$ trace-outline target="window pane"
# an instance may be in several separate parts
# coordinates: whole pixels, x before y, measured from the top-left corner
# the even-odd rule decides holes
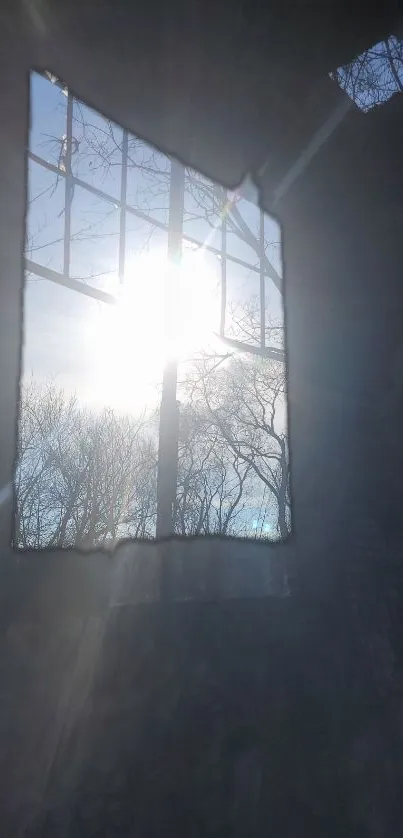
[[[227,254],[259,268],[260,260],[260,211],[259,207],[246,200],[238,198],[232,205],[230,204],[227,216],[227,221],[226,248]]]
[[[265,338],[266,346],[284,350],[284,306],[282,288],[282,264],[281,241],[281,231],[278,222],[266,215],[264,228],[265,244],[265,255],[268,261],[266,265],[265,292]],[[275,273],[274,280],[268,273],[269,268],[273,269]]]
[[[126,216],[126,266],[125,270],[130,272],[133,268],[133,264],[138,258],[148,254],[164,256],[165,260],[167,257],[167,248],[168,236],[167,232],[151,223],[140,218],[132,213],[128,212]]]
[[[151,401],[156,408],[160,397],[166,336],[165,299],[164,283],[167,275],[167,246],[168,236],[165,231],[128,213],[127,218],[125,274],[122,292],[126,314],[125,328],[128,332],[126,339],[128,358],[128,378],[147,404]],[[133,376],[130,371],[130,365],[133,365]],[[141,381],[136,380],[140,374]]]
[[[72,148],[72,171],[75,176],[113,197],[120,199],[122,155],[122,141],[123,131],[119,126],[77,101],[73,102]]]
[[[278,275],[279,279],[281,280],[283,274],[282,257],[282,253],[281,230],[280,226],[276,220],[265,214],[264,223],[264,246],[265,254],[271,266]],[[282,285],[280,281],[278,285]]]
[[[64,178],[51,172],[30,160],[28,164],[28,206],[25,251],[27,258],[39,264],[57,271],[63,271],[65,184]]]
[[[74,190],[71,212],[70,276],[97,287],[107,290],[114,290],[117,282],[119,245],[120,211],[115,205],[104,200],[77,185]]]
[[[227,299],[225,336],[242,342],[246,344],[259,345],[261,341],[260,326],[261,319],[260,310],[260,279],[259,274],[242,266],[227,258],[226,264],[227,268]]]
[[[29,147],[32,152],[54,165],[59,166],[63,145],[63,141],[66,133],[67,98],[64,90],[44,76],[37,73],[31,73],[30,125]]]
[[[271,281],[266,278],[265,283],[265,343],[266,347],[272,347],[276,349],[284,350],[284,343],[285,339],[284,328],[284,317],[283,302],[281,294],[276,289]]]
[[[106,305],[32,274],[26,281],[24,296],[24,333],[23,374],[24,378],[33,376],[37,381],[51,381],[72,393],[76,391],[92,399],[92,383],[99,354],[90,344],[88,331],[94,319],[98,317],[99,307]]]
[[[185,176],[184,210],[183,229],[184,235],[201,243],[211,245],[219,250],[221,249],[221,216],[223,203],[222,198],[223,193],[221,189],[216,187],[211,181],[191,169],[186,169]]]
[[[127,197],[127,203],[134,208],[164,224],[168,224],[169,206],[170,166],[170,159],[138,138],[130,135],[128,143]]]

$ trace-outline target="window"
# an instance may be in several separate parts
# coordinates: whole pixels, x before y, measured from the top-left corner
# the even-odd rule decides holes
[[[24,316],[24,341],[19,424],[19,453],[15,479],[17,503],[14,543],[19,548],[70,546],[81,548],[112,547],[123,538],[151,539],[163,535],[220,535],[274,541],[285,538],[290,530],[290,503],[281,250],[279,226],[240,190],[232,194],[81,104],[54,76],[31,74],[31,110]]]
[[[392,96],[403,91],[403,42],[395,37],[390,37],[374,45],[348,64],[337,69],[331,76],[362,111],[369,111],[374,107],[388,101]]]

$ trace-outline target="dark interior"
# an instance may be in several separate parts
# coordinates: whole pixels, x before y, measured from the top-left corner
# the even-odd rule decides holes
[[[2,618],[0,730],[2,777],[0,817],[3,835],[61,836],[254,835],[400,836],[403,819],[401,792],[403,777],[402,517],[403,297],[400,286],[403,261],[401,155],[403,135],[403,97],[399,94],[365,114],[353,105],[311,156],[305,154],[322,127],[347,98],[328,75],[376,42],[401,31],[401,3],[391,2],[276,3],[174,2],[168,4],[38,1],[1,7],[0,373],[1,377],[0,487],[12,482],[21,344],[24,216],[29,69],[49,69],[67,82],[76,95],[145,139],[233,189],[249,172],[259,187],[264,208],[275,213],[282,225],[284,242],[294,532],[285,544],[272,548],[213,540],[130,547],[124,600],[113,600],[119,556],[51,553],[16,554],[10,549],[11,500],[0,505]],[[170,567],[169,585],[160,590],[161,566]],[[297,175],[284,191],[285,179],[297,164]]]

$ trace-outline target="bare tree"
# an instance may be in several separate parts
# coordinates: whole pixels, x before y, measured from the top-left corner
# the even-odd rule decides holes
[[[249,507],[257,508],[265,500],[264,515],[260,514],[260,520],[275,519],[278,534],[282,539],[288,535],[290,526],[290,497],[288,449],[285,422],[285,373],[283,364],[263,358],[238,354],[224,360],[222,364],[218,364],[216,358],[200,355],[183,385],[187,397],[198,417],[199,435],[203,440],[205,459],[199,467],[202,475],[206,476],[206,465],[220,450],[222,468],[227,468],[224,483],[226,490],[236,476],[235,485],[226,501],[232,515],[239,513],[239,504],[247,498]],[[239,492],[239,498],[232,509],[232,502]]]
[[[15,481],[17,505],[15,528],[15,542],[19,547],[73,546],[87,548],[103,545],[113,545],[122,537],[133,535],[144,538],[152,537],[155,520],[155,480],[156,452],[155,443],[141,419],[117,416],[110,409],[96,415],[81,407],[75,398],[69,398],[53,385],[39,386],[32,382],[21,391],[18,462]]]
[[[155,534],[157,445],[153,422],[116,415],[110,409],[97,414],[82,408],[74,397],[68,397],[52,385],[40,387],[31,382],[22,391],[19,436],[19,457],[15,481],[17,504],[14,541],[18,547],[73,546],[85,549],[101,546],[113,546],[123,537],[150,538]],[[278,415],[284,395],[284,373],[281,365],[259,358],[225,356],[222,365],[205,355],[194,361],[181,391],[185,398],[181,409],[175,530],[182,535],[213,534],[263,537],[269,522],[274,521],[279,537],[285,537],[289,529],[289,484],[286,436]]]
[[[215,534],[240,536],[248,534],[247,485],[246,481],[250,468],[227,446],[219,429],[212,426],[209,417],[197,406],[190,404],[182,408],[180,421],[177,499],[176,505],[175,530],[183,535]]]
[[[331,76],[362,110],[367,110],[386,101],[393,95],[403,91],[403,42],[395,37],[391,36],[364,52],[352,62],[337,69]]]

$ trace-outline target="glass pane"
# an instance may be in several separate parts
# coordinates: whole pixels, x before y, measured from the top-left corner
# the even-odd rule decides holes
[[[221,217],[223,202],[221,188],[217,188],[211,181],[191,169],[185,169],[185,185],[183,231],[185,236],[203,244],[207,244],[221,250]]]
[[[265,214],[264,223],[264,252],[269,264],[266,268],[266,272],[270,266],[275,271],[279,279],[278,285],[282,287],[282,277],[283,273],[282,258],[281,228],[276,220]]]
[[[276,349],[284,350],[285,333],[284,326],[284,318],[283,301],[282,296],[270,280],[266,278],[265,283],[265,343],[266,347],[272,347]]]
[[[261,341],[260,325],[261,321],[260,312],[260,278],[259,274],[227,258],[227,273],[226,284],[227,288],[226,301],[225,336],[242,342],[246,344],[259,345]]]
[[[29,148],[34,153],[54,165],[59,166],[61,159],[63,147],[63,142],[66,132],[67,98],[64,90],[44,76],[37,73],[31,73],[30,124]]]
[[[196,535],[213,534],[275,541],[286,537],[290,529],[289,473],[286,418],[286,384],[284,364],[245,353],[231,353],[223,346],[220,351],[216,346],[215,352],[208,351],[180,364],[178,396],[180,403],[179,453],[175,531],[182,535]]]
[[[118,269],[119,237],[120,223],[120,211],[114,204],[106,201],[78,186],[75,186],[72,203],[71,214],[70,276],[96,287],[112,291],[116,288]]]
[[[167,276],[167,244],[168,236],[166,232],[128,213],[127,218],[125,274],[122,295],[122,307],[125,311],[125,321],[121,326],[126,330],[127,374],[133,385],[147,404],[152,402],[156,408],[160,397],[166,338],[165,295],[164,283]]]
[[[127,199],[127,204],[162,223],[167,224],[169,212],[170,164],[169,158],[148,144],[131,135],[128,142]]]
[[[267,259],[265,286],[265,338],[266,346],[284,350],[284,306],[282,288],[282,263],[281,240],[281,229],[275,220],[266,215],[264,228],[265,242],[265,255]],[[269,270],[275,272],[274,278],[268,274]]]
[[[92,401],[92,384],[98,357],[97,351],[90,346],[88,335],[88,330],[93,320],[98,317],[98,311],[104,304],[40,277],[33,275],[26,279],[24,297],[24,330],[23,375],[24,379],[33,377],[37,381],[51,381],[71,394],[75,392]]]
[[[123,304],[110,305],[31,274],[26,281],[24,309],[24,334],[23,377],[43,381],[51,381],[70,393],[75,393],[87,405],[99,408],[108,407],[122,411],[148,413],[154,411],[158,403],[161,378],[161,358],[157,359],[152,370],[152,363],[145,364],[145,347],[139,345],[139,333],[134,327],[142,312],[131,311]]]
[[[160,255],[167,259],[167,248],[168,236],[167,232],[149,222],[129,212],[126,215],[126,262],[125,271],[130,273],[133,269],[133,265],[139,257],[143,257],[148,254],[154,255]]]
[[[229,205],[229,210],[227,214],[227,244],[226,248],[227,254],[259,268],[260,260],[260,208],[249,201],[239,198],[234,203]]]
[[[216,256],[201,248],[196,248],[185,239],[183,245],[181,266],[176,272],[174,289],[175,293],[174,301],[175,315],[176,353],[179,359],[190,357],[195,353],[205,350],[213,341],[217,341],[220,326],[221,282],[221,265]]]
[[[78,101],[74,101],[73,105],[72,146],[72,171],[75,176],[113,197],[120,199],[122,155],[122,129],[117,125]]]
[[[28,259],[56,271],[63,272],[65,184],[64,178],[29,160],[28,165],[28,209],[26,225],[26,234],[25,253]]]

